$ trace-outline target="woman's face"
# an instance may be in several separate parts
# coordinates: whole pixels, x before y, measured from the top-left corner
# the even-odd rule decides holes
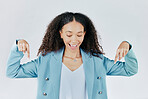
[[[61,37],[63,40],[67,49],[73,51],[75,51],[79,49],[79,47],[83,41],[84,37],[84,36],[86,32],[84,32],[84,28],[82,24],[78,22],[77,23],[74,19],[74,21],[68,23],[63,26],[60,32]]]

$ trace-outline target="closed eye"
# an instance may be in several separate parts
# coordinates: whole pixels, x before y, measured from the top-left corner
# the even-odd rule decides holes
[[[66,36],[71,37],[73,35],[68,35]],[[76,36],[81,37],[83,35],[78,35]]]
[[[66,36],[71,37],[73,35],[68,35]]]
[[[83,35],[78,35],[76,36],[81,37]]]

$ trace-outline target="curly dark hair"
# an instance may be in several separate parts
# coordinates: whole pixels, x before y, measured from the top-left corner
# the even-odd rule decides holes
[[[44,56],[48,53],[52,51],[57,51],[64,46],[65,46],[63,39],[61,37],[59,32],[65,24],[66,24],[73,21],[74,19],[78,22],[82,24],[84,28],[84,31],[86,31],[86,33],[84,37],[84,39],[80,47],[83,50],[87,53],[91,52],[90,53],[90,55],[92,55],[98,57],[102,59],[99,55],[100,54],[106,54],[104,53],[103,53],[103,49],[100,45],[98,41],[97,32],[94,26],[92,21],[85,15],[81,13],[65,12],[55,17],[48,26],[46,32],[42,41],[42,43],[38,51],[37,56],[38,56],[40,52],[42,52],[42,56]],[[100,49],[101,47],[102,51]],[[100,39],[100,34],[99,37]]]

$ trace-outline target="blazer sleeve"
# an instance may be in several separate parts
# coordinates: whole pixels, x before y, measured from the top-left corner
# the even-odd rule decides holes
[[[38,69],[40,61],[41,56],[40,56],[37,58],[26,63],[22,64],[20,64],[20,60],[22,59],[24,55],[23,52],[18,50],[18,47],[16,43],[18,39],[17,39],[15,43],[13,45],[10,51],[9,56],[7,61],[6,76],[10,78],[34,78],[38,76]]]
[[[104,62],[103,62],[106,69],[106,73],[107,75],[111,75],[112,77],[112,75],[121,76],[130,76],[135,75],[138,71],[138,64],[137,59],[134,52],[133,51],[132,45],[127,41],[128,42],[130,46],[130,50],[128,52],[125,56],[125,58],[124,56],[125,62],[117,61],[114,65],[114,60],[110,60],[110,59],[104,56],[103,55],[104,59]]]

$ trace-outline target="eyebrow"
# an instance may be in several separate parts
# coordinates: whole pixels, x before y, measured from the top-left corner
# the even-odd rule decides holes
[[[72,31],[67,31],[64,33],[68,32],[72,33]],[[83,31],[79,31],[78,33],[83,33]]]

